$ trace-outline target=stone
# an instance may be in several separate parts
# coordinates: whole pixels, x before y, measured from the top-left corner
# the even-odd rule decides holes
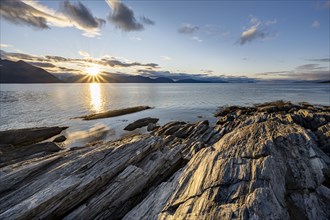
[[[57,137],[52,141],[58,143],[63,142],[67,139],[64,135],[62,135]]]
[[[41,127],[37,128],[33,128],[17,129],[4,131],[0,131],[0,144],[22,145],[26,145],[40,142],[41,141],[46,140],[54,136],[59,134],[64,130],[68,128],[69,127]]]
[[[131,123],[124,128],[124,130],[131,131],[135,130],[135,129],[147,126],[150,124],[154,124],[158,122],[159,119],[157,118],[146,117],[148,118],[143,118],[135,121],[132,123]]]

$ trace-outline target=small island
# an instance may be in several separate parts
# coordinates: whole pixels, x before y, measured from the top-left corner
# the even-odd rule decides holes
[[[222,107],[215,115],[217,123],[211,126],[207,120],[193,123],[174,121],[153,129],[148,133],[129,136],[119,140],[99,142],[79,148],[68,148],[48,139],[59,134],[67,127],[43,128],[0,132],[1,141],[0,152],[0,219],[165,219],[330,219],[330,106],[314,106],[307,103],[293,104],[289,102],[278,101],[248,107],[234,106]]]

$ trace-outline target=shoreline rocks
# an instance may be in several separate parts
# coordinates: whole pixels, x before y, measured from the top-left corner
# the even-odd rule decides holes
[[[299,104],[294,105],[288,102],[273,102],[257,106],[247,107],[231,107],[223,108],[216,114],[219,120],[217,125],[211,127],[207,120],[194,123],[170,122],[148,134],[142,134],[123,138],[119,140],[97,144],[92,147],[63,150],[41,157],[23,160],[0,168],[0,219],[52,218],[75,219],[297,219],[330,219],[330,156],[329,152],[330,134],[330,108]]]

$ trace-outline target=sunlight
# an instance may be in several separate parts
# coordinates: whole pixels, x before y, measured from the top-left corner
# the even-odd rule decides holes
[[[96,83],[91,83],[89,84],[90,94],[90,99],[91,103],[90,103],[93,110],[98,112],[99,111],[103,110],[103,104],[101,91],[100,84]]]
[[[98,76],[100,73],[100,68],[97,66],[90,66],[86,68],[86,73],[87,71],[88,75],[93,76]]]

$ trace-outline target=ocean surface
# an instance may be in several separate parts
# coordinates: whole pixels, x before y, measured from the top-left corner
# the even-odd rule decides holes
[[[298,83],[284,84],[263,84],[259,83],[243,84],[230,83],[226,84],[100,84],[93,83],[89,84],[0,84],[0,130],[47,126],[70,126],[65,133],[69,138],[66,144],[70,146],[78,146],[84,143],[102,139],[116,139],[131,133],[122,130],[127,124],[144,117],[155,117],[160,119],[159,124],[164,124],[173,120],[177,120],[193,122],[203,120],[209,120],[212,124],[215,120],[213,114],[219,107],[229,105],[249,105],[277,100],[283,100],[295,102],[307,102],[322,105],[330,105],[330,84],[302,84]],[[155,108],[149,110],[113,118],[84,121],[73,117],[115,109],[137,106],[138,105],[147,105]],[[134,131],[134,133],[145,132],[145,128]]]

